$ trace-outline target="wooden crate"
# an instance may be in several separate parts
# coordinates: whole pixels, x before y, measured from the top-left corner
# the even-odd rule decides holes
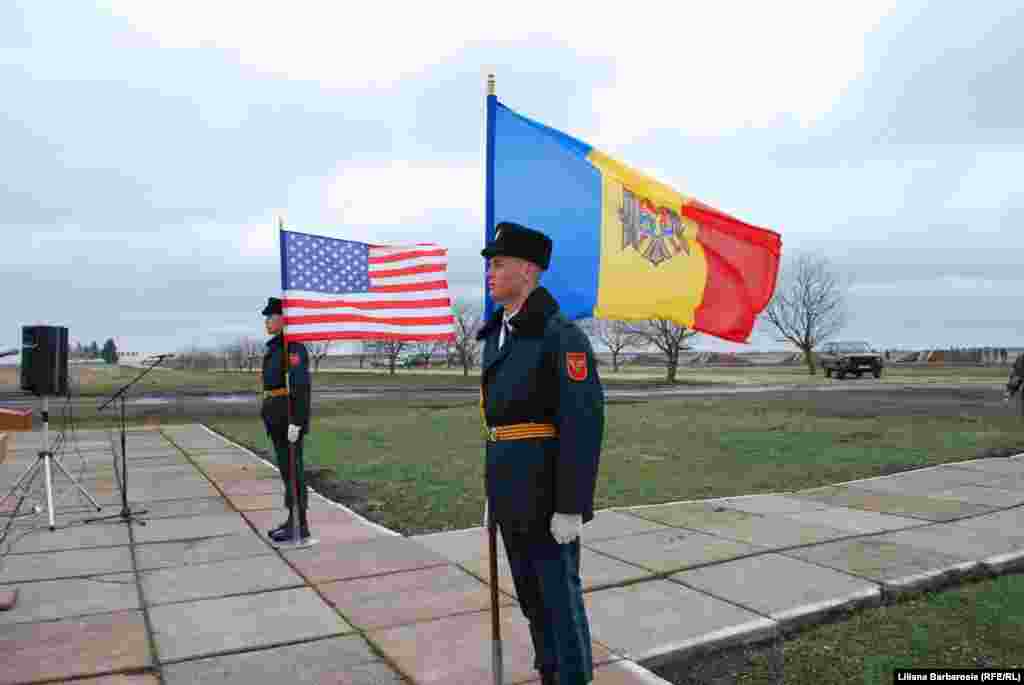
[[[32,410],[24,410],[0,409],[0,432],[32,431]]]

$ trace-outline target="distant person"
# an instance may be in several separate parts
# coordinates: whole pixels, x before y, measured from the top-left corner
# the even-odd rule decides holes
[[[1024,419],[1024,351],[1017,356],[1012,369],[1006,387],[1005,401],[1009,402],[1012,397],[1016,396],[1017,400],[1017,413]]]
[[[304,344],[293,342],[288,345],[288,378],[286,383],[283,332],[283,302],[277,298],[269,298],[263,313],[267,333],[273,337],[267,342],[262,364],[263,396],[261,415],[268,435],[273,445],[280,473],[285,486],[285,505],[289,512],[288,520],[267,533],[277,543],[287,543],[295,538],[294,524],[299,526],[299,542],[306,541],[310,536],[307,514],[308,494],[305,482],[303,452],[304,438],[309,429],[311,389],[308,352]],[[294,485],[298,493],[298,501],[294,502],[289,449],[294,444],[294,469],[296,476]]]

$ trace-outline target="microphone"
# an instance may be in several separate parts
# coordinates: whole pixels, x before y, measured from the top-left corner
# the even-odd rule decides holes
[[[19,353],[19,348],[11,348],[11,349],[0,351],[0,357],[3,357],[15,355]]]

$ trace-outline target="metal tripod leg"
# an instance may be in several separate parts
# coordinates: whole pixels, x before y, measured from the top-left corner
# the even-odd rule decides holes
[[[28,467],[4,498],[0,500],[0,506],[13,494],[20,488],[26,495],[30,493],[34,482],[39,473],[40,458],[36,458],[38,459]],[[10,513],[11,518],[16,518],[20,516],[26,516],[31,514],[20,514],[15,510]],[[23,482],[27,476],[28,480],[24,488],[21,488],[22,480]],[[38,513],[34,511],[31,515]]]
[[[20,488],[23,481],[37,470],[40,464],[40,460],[38,457],[37,460],[27,468],[14,484],[7,494],[0,500],[0,505],[1,505]],[[29,487],[24,488],[25,492],[29,492],[31,484],[35,477],[34,474],[29,481]]]
[[[74,478],[66,469],[58,458],[53,455],[52,462],[64,475],[78,490],[82,494],[87,498],[98,511],[102,511],[102,508],[88,491],[81,485],[79,481]]]

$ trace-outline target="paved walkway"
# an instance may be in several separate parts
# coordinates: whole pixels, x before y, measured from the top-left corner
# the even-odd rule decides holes
[[[40,518],[15,522],[0,562],[0,591],[18,588],[17,606],[0,614],[0,685],[52,681],[115,685],[195,683],[480,684],[490,682],[490,627],[485,532],[479,528],[405,538],[320,497],[311,498],[311,520],[320,545],[281,553],[266,543],[265,530],[281,520],[281,485],[274,468],[197,424],[131,432],[129,439],[129,498],[133,508],[147,508],[147,526],[80,522],[92,513],[73,496],[58,510],[58,530],[50,532]],[[977,460],[805,491],[606,510],[584,528],[582,570],[594,643],[595,685],[665,684],[642,667],[700,650],[759,640],[842,608],[874,604],[901,593],[947,583],[967,575],[999,573],[1024,564],[1024,457]],[[503,630],[507,684],[535,682],[528,631],[502,558]],[[110,514],[120,510],[107,433],[81,431],[78,445],[88,461],[85,484]],[[38,435],[21,434],[7,463],[0,465],[0,496],[34,459]],[[70,456],[64,461],[73,472],[79,458]]]

